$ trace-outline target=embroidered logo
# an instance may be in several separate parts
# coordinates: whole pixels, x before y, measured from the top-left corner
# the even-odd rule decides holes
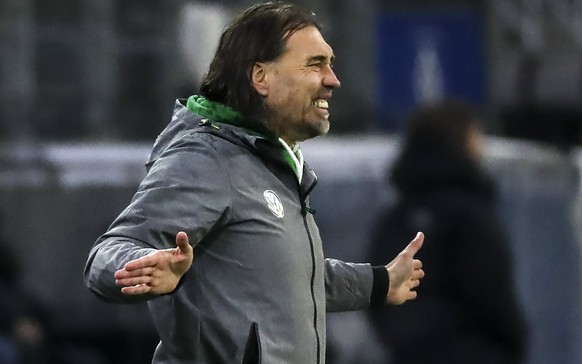
[[[267,203],[267,205],[270,210],[273,214],[274,215],[279,218],[283,218],[284,214],[284,210],[281,201],[278,196],[274,192],[270,190],[265,190],[267,191],[264,191],[263,195]]]

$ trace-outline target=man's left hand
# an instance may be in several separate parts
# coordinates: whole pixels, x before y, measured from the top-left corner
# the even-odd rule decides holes
[[[385,266],[389,275],[389,288],[387,298],[387,302],[394,305],[399,305],[409,300],[417,298],[417,292],[413,290],[420,285],[420,280],[426,275],[422,269],[422,263],[419,259],[414,259],[415,254],[419,251],[422,246],[424,239],[424,234],[420,231],[416,236],[403,251],[399,253],[397,257]]]

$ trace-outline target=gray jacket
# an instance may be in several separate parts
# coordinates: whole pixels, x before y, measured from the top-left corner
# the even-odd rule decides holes
[[[324,258],[320,236],[309,204],[308,195],[317,182],[315,174],[306,165],[301,185],[283,157],[281,145],[245,129],[222,123],[209,123],[177,102],[172,121],[156,141],[148,166],[148,173],[128,206],[92,247],[85,269],[85,284],[103,300],[128,303],[146,300],[161,340],[155,352],[153,363],[191,364],[198,363],[288,363],[305,364],[325,362],[325,311],[341,311],[361,309],[370,305],[370,300],[384,301],[388,284],[385,269]],[[115,284],[113,273],[130,260],[146,255],[155,249],[175,248],[175,233],[184,230],[195,248],[195,261],[174,292],[160,296],[125,296]]]

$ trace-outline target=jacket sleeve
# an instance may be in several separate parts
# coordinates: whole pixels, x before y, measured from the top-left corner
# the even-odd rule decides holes
[[[190,244],[195,247],[214,227],[224,223],[228,214],[231,196],[229,178],[217,152],[204,138],[208,138],[208,134],[194,134],[184,138],[174,145],[168,148],[153,165],[139,187],[131,202],[112,224],[107,232],[98,239],[91,250],[84,271],[84,280],[87,287],[103,300],[124,303],[140,302],[153,298],[153,295],[127,296],[121,293],[120,288],[116,286],[113,274],[128,262],[160,249],[175,248],[175,235],[180,231],[185,231],[189,237]]]
[[[362,309],[372,306],[385,304],[389,285],[387,270],[382,266],[374,267],[366,263],[349,263],[333,259],[325,259],[325,266],[326,311],[330,312],[351,311]]]

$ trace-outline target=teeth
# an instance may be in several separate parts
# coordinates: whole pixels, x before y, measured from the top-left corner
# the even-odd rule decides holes
[[[313,104],[317,107],[319,108],[328,109],[328,102],[325,100],[315,100]]]

